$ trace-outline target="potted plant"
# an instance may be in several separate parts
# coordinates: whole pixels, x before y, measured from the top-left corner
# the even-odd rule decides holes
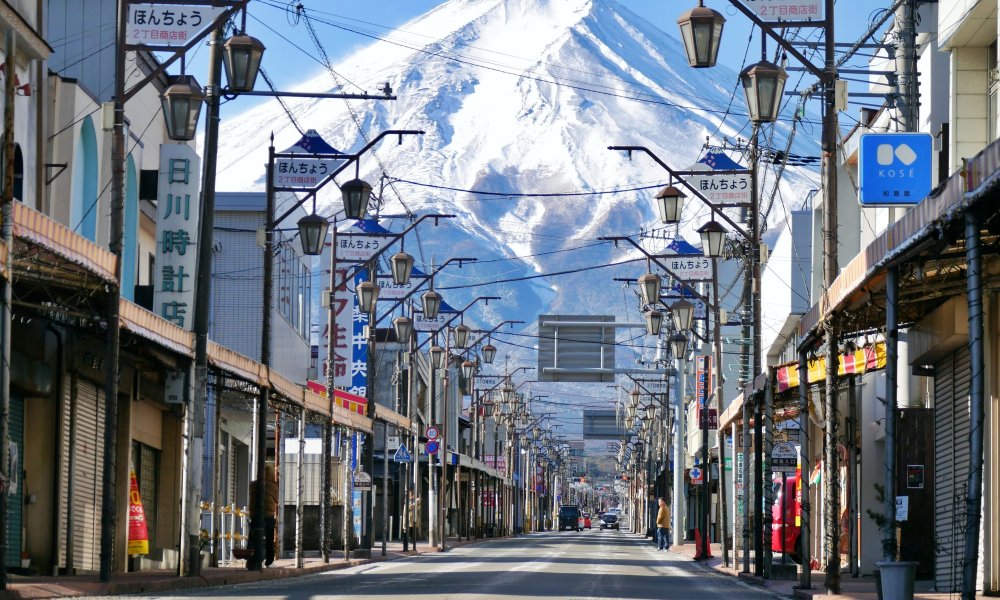
[[[914,593],[914,584],[918,562],[895,560],[899,554],[890,561],[880,561],[875,563],[878,568],[874,571],[877,595],[879,600],[912,600]],[[900,522],[889,519],[885,514],[866,508],[867,515],[875,524],[881,532],[886,533],[891,523],[894,525],[892,534],[897,540],[896,546],[898,554],[898,535],[900,528]],[[885,487],[874,483],[876,501],[882,506],[885,501]]]
[[[22,569],[26,569],[30,568],[30,554],[25,550],[20,551],[20,565]]]

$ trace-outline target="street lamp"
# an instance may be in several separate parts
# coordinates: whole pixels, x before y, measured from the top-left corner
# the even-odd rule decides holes
[[[719,258],[722,254],[727,230],[720,224],[716,221],[711,220],[696,231],[701,235],[703,255],[709,258]]]
[[[261,60],[265,47],[257,38],[244,34],[240,34],[230,37],[224,44],[224,66],[230,91],[240,93],[253,91]]]
[[[677,22],[680,27],[682,39],[690,66],[698,68],[715,67],[725,19],[719,12],[704,6],[703,0],[699,0],[699,5],[681,16]]]
[[[786,80],[788,75],[782,67],[763,60],[746,68],[740,73],[740,81],[744,90],[751,121],[756,124],[775,122],[778,116]]]
[[[410,339],[413,329],[413,322],[409,317],[403,316],[398,316],[393,321],[393,327],[398,341],[402,342]]]
[[[429,351],[433,368],[440,369],[444,367],[445,359],[445,351],[442,347],[435,345],[430,348]]]
[[[455,342],[455,347],[459,349],[463,349],[467,346],[469,334],[471,329],[463,323],[461,323],[453,329],[453,333]]]
[[[475,374],[477,368],[476,363],[472,361],[467,360],[462,363],[461,367],[463,376],[467,381],[471,381]]]
[[[437,318],[442,300],[442,296],[432,289],[423,294],[421,298],[423,307],[424,317],[429,320],[433,320]]]
[[[670,308],[673,316],[674,328],[678,331],[687,331],[691,329],[694,313],[694,306],[692,303],[682,299],[674,303]]]
[[[314,213],[305,216],[300,219],[297,224],[302,247],[303,254],[310,256],[316,256],[322,253],[323,248],[329,227],[329,222],[321,216]]]
[[[346,218],[354,220],[361,219],[367,211],[372,189],[370,184],[360,179],[356,178],[342,184],[341,189]]]
[[[394,284],[400,286],[404,286],[408,284],[411,275],[414,259],[410,254],[401,251],[390,257],[390,268]]]
[[[497,348],[488,342],[487,344],[483,346],[482,351],[483,362],[486,364],[492,364],[496,356]]]
[[[656,198],[661,220],[665,224],[675,224],[680,221],[683,205],[683,199],[687,196],[673,185],[662,188],[657,194]]]
[[[372,313],[379,294],[379,289],[378,285],[371,281],[365,281],[357,284],[356,291],[359,307],[363,313]]]
[[[651,310],[644,313],[644,316],[646,321],[647,333],[653,336],[658,336],[662,328],[663,316],[663,312],[656,310]]]
[[[654,305],[659,301],[661,288],[661,278],[656,274],[650,272],[639,277],[637,281],[644,305]]]
[[[669,340],[674,359],[682,360],[686,352],[687,344],[687,337],[679,332],[671,336]]]
[[[503,402],[508,405],[512,404],[515,392],[515,388],[511,387],[508,383],[508,385],[502,389],[501,394]]]
[[[161,101],[167,134],[171,140],[180,141],[189,141],[194,139],[202,105],[205,99],[205,95],[193,76],[187,75],[180,75],[164,92],[161,97]]]

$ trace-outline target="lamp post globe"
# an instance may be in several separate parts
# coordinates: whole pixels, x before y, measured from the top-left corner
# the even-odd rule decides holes
[[[537,425],[535,426],[534,426],[532,430],[532,434],[533,438],[537,440],[541,437],[541,427]]]
[[[411,274],[414,263],[414,258],[406,252],[401,251],[390,257],[390,268],[394,284],[398,286],[404,286],[408,284],[410,279]]]
[[[682,299],[670,306],[673,317],[674,327],[677,331],[687,331],[691,329],[694,313],[694,306],[691,302]]]
[[[358,284],[356,290],[359,306],[362,312],[370,314],[373,310],[379,294],[379,289],[378,285],[371,281],[365,281]]]
[[[663,314],[661,311],[651,310],[644,313],[644,317],[646,322],[647,332],[649,335],[658,336],[662,328]]]
[[[703,255],[709,258],[717,258],[722,256],[727,230],[720,224],[713,220],[707,223],[697,230],[701,236]]]
[[[649,305],[655,304],[659,301],[661,288],[662,284],[661,279],[657,274],[651,273],[647,273],[639,277],[637,281],[642,299],[644,304]]]
[[[512,404],[514,396],[515,390],[513,387],[507,386],[502,389],[501,394],[503,402],[508,405]]]
[[[265,48],[261,41],[244,33],[230,37],[223,45],[224,53],[224,67],[228,83],[228,90],[235,93],[249,92],[253,90]]]
[[[665,224],[675,224],[679,222],[681,217],[683,205],[683,201],[686,195],[677,188],[671,185],[660,190],[655,197],[656,199],[661,221]]]
[[[686,354],[687,344],[687,338],[684,334],[677,332],[670,339],[670,344],[673,355],[673,357],[679,360],[683,360],[684,355]]]
[[[409,317],[403,316],[398,316],[393,321],[393,326],[396,336],[398,342],[405,342],[409,340],[413,330],[413,322]]]
[[[626,417],[625,422],[626,430],[632,430],[634,426],[635,422],[635,418],[633,417]]]
[[[631,405],[634,409],[638,407],[641,394],[638,389],[633,389],[630,393],[630,397]]]
[[[441,306],[442,296],[433,290],[429,290],[423,294],[421,298],[425,320],[433,320],[437,318]]]
[[[322,253],[323,248],[329,228],[329,222],[323,217],[314,213],[303,217],[297,223],[303,254],[310,256],[316,256]]]
[[[180,141],[189,141],[194,139],[202,105],[205,95],[193,76],[181,75],[161,94],[161,102],[167,134],[171,140]]]
[[[462,363],[461,368],[463,377],[468,381],[471,381],[475,375],[477,367],[476,363],[472,361],[467,360]]]
[[[720,44],[725,18],[718,12],[704,6],[703,0],[699,0],[699,5],[683,14],[677,21],[681,31],[681,35],[690,67],[705,68],[715,66]]]
[[[356,178],[346,182],[341,186],[341,190],[346,218],[355,220],[363,218],[367,210],[371,194],[372,188],[370,184],[360,179]]]
[[[435,345],[430,348],[429,352],[433,368],[440,369],[444,367],[445,361],[445,351],[442,347]]]
[[[483,346],[482,351],[483,362],[486,364],[492,364],[496,356],[497,348],[491,344],[487,343],[487,344]]]
[[[468,339],[471,329],[467,326],[463,324],[460,324],[453,329],[453,333],[455,342],[455,347],[459,349],[463,349],[467,347]]]
[[[767,61],[761,61],[744,69],[740,74],[740,81],[744,90],[747,106],[751,121],[756,124],[776,122],[783,95],[787,74],[783,68]]]

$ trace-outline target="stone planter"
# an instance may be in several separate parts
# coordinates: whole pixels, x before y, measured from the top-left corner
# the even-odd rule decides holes
[[[918,562],[876,562],[879,572],[877,576],[880,580],[880,588],[879,600],[912,600],[914,596],[914,584]]]

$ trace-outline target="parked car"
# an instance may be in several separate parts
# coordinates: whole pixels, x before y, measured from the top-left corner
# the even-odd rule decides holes
[[[782,534],[784,534],[784,551],[794,562],[799,562],[801,549],[799,544],[801,528],[800,518],[801,512],[801,490],[798,485],[799,472],[794,475],[789,475],[786,479],[783,490],[779,477],[774,482],[775,498],[772,506],[771,547],[772,552],[779,553],[783,550]]]
[[[592,519],[590,513],[583,513],[583,527],[586,529],[592,529]]]
[[[582,519],[579,507],[572,505],[562,505],[559,510],[559,531],[568,530],[573,530],[582,531]]]
[[[600,530],[609,529],[613,529],[618,530],[620,529],[618,520],[618,516],[614,513],[608,512],[603,515],[600,520]]]

